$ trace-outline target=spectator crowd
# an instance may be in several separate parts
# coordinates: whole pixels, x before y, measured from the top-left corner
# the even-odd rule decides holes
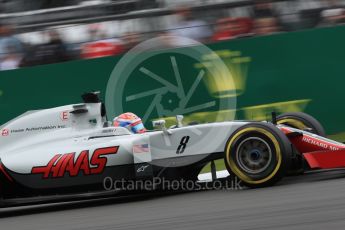
[[[169,22],[166,26],[149,32],[135,31],[127,31],[118,36],[109,35],[108,23],[91,24],[84,26],[85,30],[81,33],[76,30],[69,30],[68,34],[72,34],[72,37],[82,37],[88,39],[78,42],[72,42],[65,38],[67,34],[58,28],[48,28],[44,31],[36,32],[40,36],[34,43],[24,34],[17,34],[13,26],[0,23],[0,70],[8,70],[23,67],[62,62],[77,59],[86,59],[117,55],[125,52],[146,39],[160,35],[173,35],[185,37],[201,42],[206,43],[256,36],[262,36],[308,28],[340,25],[345,22],[345,7],[336,0],[322,0],[323,6],[316,8],[294,9],[289,2],[284,8],[285,12],[276,9],[274,2],[263,0],[256,0],[253,6],[247,7],[248,15],[236,15],[233,10],[229,13],[207,12],[195,12],[187,6],[180,6],[174,10],[175,14],[168,18]],[[179,46],[187,44],[174,43],[170,46]]]

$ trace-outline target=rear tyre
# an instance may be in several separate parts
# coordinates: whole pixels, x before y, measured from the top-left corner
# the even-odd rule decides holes
[[[241,180],[244,185],[254,188],[270,186],[279,181],[286,173],[290,166],[290,160],[292,151],[290,142],[286,136],[277,128],[273,125],[268,123],[250,123],[252,124],[245,125],[236,130],[229,138],[226,145],[224,159],[226,167],[229,173]]]
[[[277,117],[277,124],[282,124],[295,128],[302,130],[305,130],[318,135],[320,136],[324,136],[326,135],[323,127],[318,120],[317,120],[313,117],[305,113],[299,112],[293,112],[291,113],[285,113],[278,116]],[[307,129],[309,128],[310,130]]]

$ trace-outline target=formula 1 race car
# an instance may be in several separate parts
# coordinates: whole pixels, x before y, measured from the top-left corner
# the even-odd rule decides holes
[[[166,129],[164,120],[153,121],[153,125],[159,129],[140,134],[134,134],[124,127],[114,127],[107,121],[105,106],[100,100],[97,93],[87,93],[82,96],[84,103],[28,112],[8,122],[0,127],[0,206],[6,206],[34,202],[50,201],[57,197],[71,198],[86,197],[104,193],[104,178],[116,180],[148,180],[156,177],[171,180],[179,179],[196,180],[203,167],[214,160],[223,159],[229,174],[239,179],[248,187],[262,187],[272,185],[286,175],[300,173],[306,170],[336,168],[345,166],[345,145],[325,138],[325,132],[317,120],[305,113],[290,113],[273,116],[271,122],[243,121],[231,121],[183,126],[182,116],[177,116],[177,125]]]

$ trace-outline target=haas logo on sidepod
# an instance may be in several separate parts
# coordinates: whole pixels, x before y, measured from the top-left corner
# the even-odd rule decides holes
[[[44,179],[53,178],[59,178],[63,177],[67,174],[71,177],[75,177],[81,172],[85,175],[102,174],[107,163],[107,159],[105,156],[116,154],[118,151],[119,146],[115,146],[113,147],[109,147],[96,149],[93,154],[90,160],[89,155],[89,150],[82,151],[79,155],[75,161],[75,152],[71,153],[63,154],[57,154],[50,160],[46,166],[33,167],[31,173],[34,174],[42,174]]]

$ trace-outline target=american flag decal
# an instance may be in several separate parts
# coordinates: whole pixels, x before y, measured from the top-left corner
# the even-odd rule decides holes
[[[150,152],[149,145],[147,144],[136,144],[138,145],[133,145],[133,153],[146,153]]]

